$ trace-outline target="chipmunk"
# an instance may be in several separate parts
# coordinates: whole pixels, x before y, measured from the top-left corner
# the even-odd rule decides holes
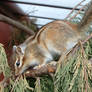
[[[17,75],[21,74],[25,71],[30,67],[34,68],[35,67],[40,65],[44,65],[48,63],[53,61],[57,61],[62,54],[68,51],[73,47],[75,46],[77,42],[81,39],[83,39],[83,35],[84,37],[86,36],[85,31],[83,31],[85,26],[86,29],[86,25],[90,22],[86,22],[86,24],[82,23],[83,21],[78,24],[78,25],[70,23],[71,22],[65,21],[57,20],[52,22],[51,22],[47,24],[40,29],[36,35],[31,38],[28,38],[30,39],[26,41],[21,45],[16,48],[16,50],[15,50],[18,55],[15,62],[15,74]],[[86,17],[86,19],[90,17],[88,14]],[[92,1],[90,6],[92,7]],[[89,11],[87,10],[85,14]],[[79,28],[79,25],[83,25],[81,26]],[[90,9],[89,7],[88,9]],[[90,13],[91,15],[91,12]]]
[[[18,65],[18,64],[22,59],[23,58],[25,49],[30,42],[34,39],[34,36],[30,36],[27,40],[24,40],[26,41],[21,44],[17,46],[15,44],[13,47],[13,55],[12,56],[14,62],[15,60],[15,66]]]

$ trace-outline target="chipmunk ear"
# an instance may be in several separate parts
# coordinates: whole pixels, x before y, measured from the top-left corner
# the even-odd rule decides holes
[[[15,52],[17,48],[17,46],[15,44],[13,47],[13,52]]]
[[[21,48],[18,46],[14,45],[13,48],[13,52],[14,52],[18,54],[22,54]]]
[[[16,53],[22,54],[21,48],[18,46],[17,45]]]

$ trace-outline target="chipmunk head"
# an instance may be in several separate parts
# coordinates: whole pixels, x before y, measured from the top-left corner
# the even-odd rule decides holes
[[[19,46],[13,46],[13,56],[15,64],[14,63],[15,69],[15,74],[21,66],[22,64],[22,58],[23,60],[24,52],[22,50]]]
[[[43,53],[42,55],[37,46],[37,45],[31,43],[25,50],[25,52],[22,58],[20,56],[20,58],[19,62],[17,58],[15,64],[15,75],[19,75],[23,73],[30,68],[31,69],[35,69],[33,68],[39,65],[39,64],[43,63],[44,60],[42,59],[44,58]]]

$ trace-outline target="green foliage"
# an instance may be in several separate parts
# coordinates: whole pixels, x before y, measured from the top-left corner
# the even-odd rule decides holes
[[[6,56],[5,51],[2,44],[0,44],[0,73],[3,72],[4,76],[9,77],[10,75],[10,69],[8,65]]]
[[[42,92],[54,92],[54,85],[53,80],[51,76],[46,75],[46,76],[41,77],[40,80],[41,80],[41,84]]]
[[[63,62],[61,67],[59,67],[59,68],[55,75],[55,77],[54,81],[56,86],[55,87],[55,92],[92,92],[92,68],[91,61],[88,59],[92,58],[89,56],[92,56],[92,45],[91,45],[92,43],[89,42],[92,41],[92,39],[84,45],[84,47],[85,51],[82,50],[80,46],[80,48],[75,54],[68,58],[66,64],[64,63]]]
[[[12,78],[11,77],[12,73],[9,66],[8,65],[6,56],[5,51],[2,44],[0,44],[0,73],[2,73],[3,71],[4,77],[4,78],[9,79],[7,78],[11,78],[10,81],[9,85],[8,86],[4,88],[4,85],[1,86],[0,84],[0,92],[1,92],[1,89],[3,89],[3,91],[2,92],[11,92],[9,91],[13,92],[32,92],[32,88],[30,87],[29,86],[29,85],[25,77],[23,78],[24,77],[20,77],[20,78],[15,80]],[[29,91],[29,90],[30,90],[31,91]]]

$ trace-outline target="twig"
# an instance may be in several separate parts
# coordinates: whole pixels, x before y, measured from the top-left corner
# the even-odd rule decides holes
[[[13,26],[20,29],[21,30],[22,30],[31,35],[35,34],[33,33],[35,32],[31,29],[30,29],[17,21],[14,20],[8,17],[1,14],[0,15],[0,21],[4,22]]]
[[[80,40],[72,49],[69,53],[73,53],[74,55],[75,51],[77,51],[77,50],[80,46]],[[88,40],[92,38],[92,34],[91,34],[83,41],[81,41],[81,44],[84,45]]]
[[[15,86],[20,77],[19,75],[16,79],[10,92],[13,92]]]
[[[37,92],[43,92],[41,90],[40,79],[41,78],[37,77],[36,82],[36,86]]]
[[[88,23],[89,25],[92,20],[91,16],[92,18],[92,0],[91,0],[89,4],[88,2],[88,6],[82,19],[78,25],[79,28],[83,28],[85,27],[83,26],[88,27]]]
[[[70,18],[70,16],[76,8],[82,4],[85,0],[82,0],[81,2],[77,4],[67,16],[65,19],[66,20],[69,16]]]
[[[80,9],[76,14],[69,19],[69,21],[70,21],[78,15],[87,5],[88,4],[85,5],[81,8]]]
[[[92,38],[92,34],[90,34],[83,42],[82,40],[82,44],[85,44],[88,40]]]
[[[81,40],[80,42],[81,51],[83,59],[84,60],[82,60],[84,72],[84,76],[85,84],[85,92],[89,91],[88,90],[88,86],[89,88],[88,83],[88,78],[86,70],[87,72],[87,65],[86,67],[87,63],[85,53],[85,51],[83,47]]]

